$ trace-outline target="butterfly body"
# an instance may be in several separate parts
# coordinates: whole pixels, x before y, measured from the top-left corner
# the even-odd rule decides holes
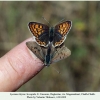
[[[49,41],[52,42],[53,42],[54,36],[54,28],[52,27],[50,27],[49,32]]]
[[[47,50],[47,54],[45,56],[45,63],[44,61],[45,65],[50,65],[51,57],[51,49],[50,46]]]
[[[50,27],[44,24],[39,23],[35,22],[30,22],[28,25],[30,30],[33,35],[34,36],[35,36],[36,43],[41,46],[45,47],[49,47],[48,46],[51,42],[53,46],[56,47],[61,45],[65,40],[67,35],[71,28],[72,24],[72,22],[70,21],[67,21],[63,22],[59,24],[58,24],[54,27]]]

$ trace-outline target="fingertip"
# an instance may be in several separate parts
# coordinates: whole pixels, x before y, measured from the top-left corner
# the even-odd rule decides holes
[[[1,91],[3,90],[4,91],[10,91],[15,90],[15,89],[20,87],[23,84],[36,75],[44,68],[44,66],[43,62],[36,57],[35,54],[34,54],[30,51],[26,45],[26,42],[30,40],[29,38],[28,40],[26,40],[20,44],[15,47],[6,54],[0,59],[0,70],[3,69],[2,71],[3,75],[4,76],[1,76],[5,78],[1,78],[4,80],[1,80],[0,81],[1,81],[0,83],[1,85],[2,81],[3,81],[4,84],[3,84],[5,88],[2,88]],[[10,73],[5,75],[4,71]],[[8,77],[5,77],[6,75]]]

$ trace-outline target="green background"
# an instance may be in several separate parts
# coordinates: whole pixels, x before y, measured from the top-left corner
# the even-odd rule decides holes
[[[43,16],[49,21],[52,26],[59,22],[60,20],[64,18],[67,20],[71,20],[72,22],[72,28],[69,33],[65,42],[65,45],[70,49],[72,53],[71,56],[66,59],[65,59],[54,64],[50,65],[50,67],[45,68],[35,77],[29,81],[20,88],[19,87],[18,91],[34,91],[45,92],[45,91],[49,92],[53,92],[58,91],[58,92],[67,91],[65,92],[72,91],[70,92],[79,91],[100,91],[100,2],[90,2],[86,1],[82,2],[77,1],[61,1],[43,2],[26,1],[22,2],[22,1],[17,2],[11,1],[8,1],[4,2],[0,2],[0,57],[1,57],[18,44],[25,40],[26,39],[32,36],[29,31],[28,27],[28,23],[32,21],[38,22],[46,24],[48,23],[46,21],[42,19],[42,15]],[[55,67],[61,74],[57,73],[54,69],[53,67]]]

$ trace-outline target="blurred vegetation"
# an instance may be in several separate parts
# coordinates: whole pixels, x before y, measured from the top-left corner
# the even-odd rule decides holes
[[[100,61],[100,3],[99,1],[93,2],[85,1],[81,2],[77,1],[63,1],[41,2],[23,1],[25,2],[19,1],[15,2],[13,1],[9,1],[3,2],[4,1],[0,2],[0,56],[2,56],[11,49],[18,44],[28,38],[32,36],[29,31],[28,28],[27,24],[31,21],[36,21],[41,23],[48,24],[42,19],[42,15],[43,16],[49,21],[51,25],[54,25],[62,19],[64,18],[67,20],[72,20],[72,24],[73,24],[72,28],[66,39],[65,44],[71,51],[72,52],[71,56],[66,59],[63,60],[51,65],[50,67],[46,68],[45,68],[33,79],[32,79],[20,88],[18,91],[38,91],[42,92],[49,91],[47,92],[62,91],[67,91],[65,92],[72,91],[70,92],[79,91],[100,91]],[[62,74],[59,74],[51,67],[55,67]]]

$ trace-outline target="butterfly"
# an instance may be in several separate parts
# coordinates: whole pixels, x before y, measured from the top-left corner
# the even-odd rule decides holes
[[[51,42],[54,47],[60,46],[64,41],[65,41],[66,37],[70,30],[72,25],[72,22],[70,21],[66,21],[64,22],[63,22],[59,24],[58,24],[54,27],[50,27],[44,24],[36,22],[29,22],[29,24],[28,25],[30,30],[33,35],[34,36],[35,36],[36,43],[41,46],[47,47]]]
[[[71,51],[66,47],[64,46],[66,45],[63,45],[59,47],[56,48],[52,46],[51,48],[51,46],[47,47],[43,47],[38,45],[36,42],[32,41],[27,41],[29,42],[26,42],[27,47],[44,63],[44,66],[49,66],[51,64],[59,61],[66,58],[71,55]]]

